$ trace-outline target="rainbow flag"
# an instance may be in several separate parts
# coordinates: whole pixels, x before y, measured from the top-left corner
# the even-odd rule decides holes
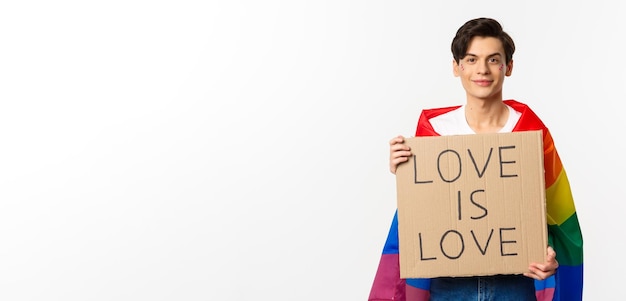
[[[503,102],[522,114],[513,131],[543,130],[545,180],[546,189],[547,220],[549,243],[555,251],[559,267],[554,275],[545,280],[535,280],[536,295],[538,301],[571,301],[582,300],[583,280],[583,243],[582,236],[567,175],[557,152],[550,132],[536,114],[525,104],[512,100],[507,100]],[[369,301],[427,301],[430,296],[430,279],[401,279],[399,265],[399,248],[397,211],[396,209],[369,296]],[[416,136],[439,136],[428,120],[432,118],[459,108],[460,106],[423,110],[418,122]]]

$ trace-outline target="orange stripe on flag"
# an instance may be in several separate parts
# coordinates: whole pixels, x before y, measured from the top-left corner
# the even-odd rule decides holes
[[[556,150],[550,133],[549,134],[549,130],[544,137],[544,155],[545,177],[545,182],[546,188],[552,186],[561,172],[563,167],[560,159]]]

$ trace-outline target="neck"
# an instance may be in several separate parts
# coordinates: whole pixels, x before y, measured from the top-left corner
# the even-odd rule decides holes
[[[465,110],[465,117],[468,124],[476,133],[490,133],[497,132],[507,123],[509,112],[507,106],[500,100],[493,101],[473,100],[468,99]]]

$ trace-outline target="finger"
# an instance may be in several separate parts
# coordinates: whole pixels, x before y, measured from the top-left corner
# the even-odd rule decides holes
[[[554,272],[558,267],[558,263],[556,260],[552,260],[554,261],[543,263],[534,263],[529,267],[532,267],[540,271],[545,272]]]
[[[392,145],[399,143],[403,143],[404,141],[404,137],[400,135],[397,136],[393,138],[389,141],[389,144]]]
[[[391,168],[392,172],[396,173],[395,172],[399,164],[403,163],[409,160],[408,159],[407,157],[400,157],[398,158],[392,159],[390,163]]]
[[[549,271],[551,269],[549,267],[543,264],[537,264],[533,266],[533,267],[536,271],[545,272]]]
[[[542,280],[543,279],[539,279],[541,278],[533,273],[527,272],[522,274],[524,275],[524,276],[538,280]]]
[[[410,148],[409,146],[403,143],[398,143],[390,146],[390,150],[394,151],[395,150],[409,150]]]
[[[409,149],[404,149],[400,150],[395,150],[390,152],[390,158],[395,159],[395,158],[404,157],[410,157],[412,154]]]
[[[398,165],[401,163],[408,161],[408,157],[404,156],[401,157],[393,158],[391,161],[392,164],[397,166]]]
[[[538,270],[531,265],[528,269],[528,272],[524,273],[525,276],[538,280],[542,280],[541,273],[542,272]]]
[[[529,272],[523,274],[526,276],[537,280],[544,280],[554,274],[554,271],[546,272],[542,271],[538,269],[534,268],[530,267],[532,268],[529,268]]]
[[[542,277],[541,275],[533,273],[528,272],[523,274],[524,276],[537,280],[544,280],[548,278],[546,275],[546,277]]]
[[[408,161],[408,157],[397,157],[399,158],[391,159],[390,162],[390,169],[391,173],[396,174],[397,169],[398,165],[404,162]]]
[[[556,253],[552,247],[548,247],[547,257],[547,261],[556,261]]]

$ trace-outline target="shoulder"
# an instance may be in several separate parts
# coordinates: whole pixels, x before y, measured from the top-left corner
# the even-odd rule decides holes
[[[548,130],[545,124],[533,110],[526,104],[512,99],[510,100],[505,100],[504,103],[508,105],[521,114],[520,118],[513,131],[538,130],[544,130],[544,136],[547,134]]]
[[[443,114],[448,113],[457,109],[461,107],[461,105],[455,105],[457,106],[452,106],[436,108],[423,109],[421,113],[421,115],[427,119],[431,119],[435,117],[439,116]]]
[[[453,111],[461,107],[461,105],[456,106],[443,107],[437,108],[423,109],[421,113],[418,121],[418,125],[416,131],[415,136],[436,136],[441,135],[436,132],[431,123],[431,120],[434,118]]]
[[[514,109],[519,112],[522,112],[528,110],[532,111],[529,105],[526,104],[513,99],[510,99],[502,101]]]

